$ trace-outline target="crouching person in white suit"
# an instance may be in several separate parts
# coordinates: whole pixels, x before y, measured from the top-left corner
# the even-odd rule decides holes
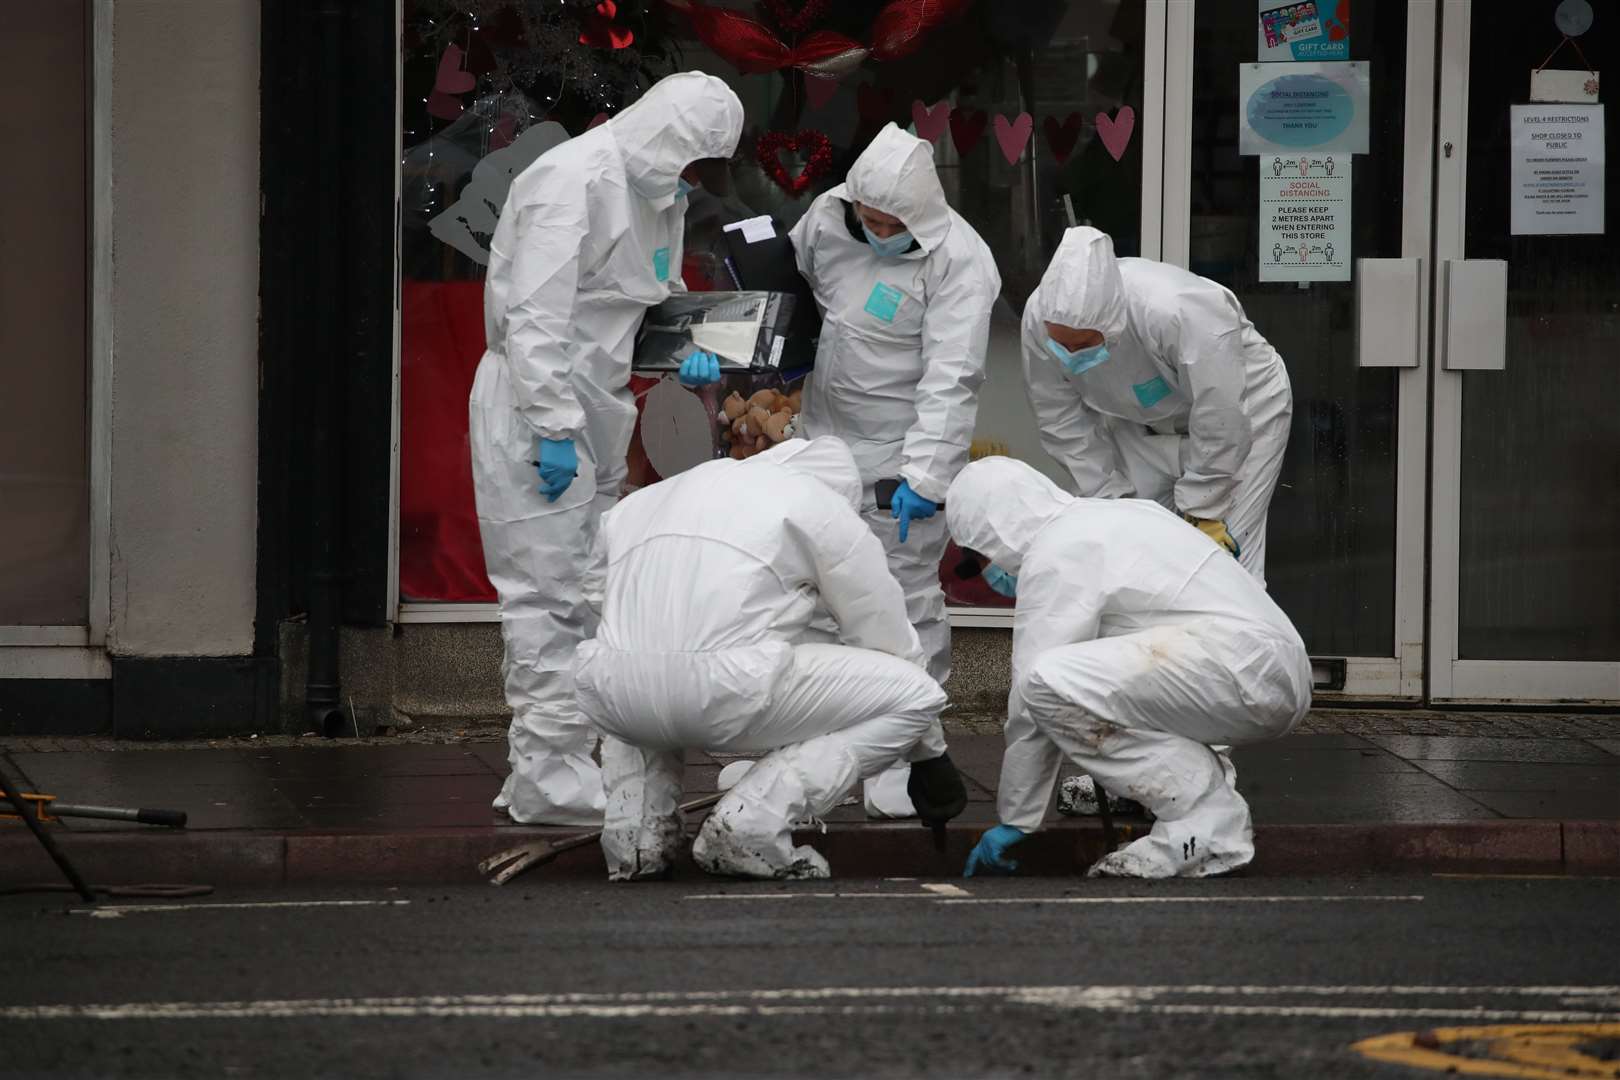
[[[863,486],[853,458],[841,440],[792,440],[746,461],[715,460],[629,496],[605,517],[597,538],[601,579],[587,578],[586,598],[602,612],[597,637],[580,648],[573,673],[580,709],[605,735],[602,752],[607,804],[602,842],[611,880],[630,880],[667,875],[685,835],[679,810],[685,749],[764,754],[716,805],[693,844],[697,865],[712,873],[761,878],[826,878],[830,867],[819,851],[792,843],[792,824],[826,814],[860,782],[899,762],[914,762],[911,793],[925,821],[953,817],[965,803],[965,790],[947,755],[939,717],[947,697],[932,677],[880,542],[859,514]],[[837,621],[842,644],[796,644],[820,609]]]
[[[1011,691],[998,799],[998,825],[986,832],[970,856],[967,874],[1016,869],[1007,851],[1041,825],[1064,755],[1113,793],[1139,801],[1157,817],[1150,834],[1099,860],[1089,876],[1196,877],[1230,872],[1250,862],[1254,853],[1251,813],[1214,745],[1242,745],[1285,735],[1303,718],[1310,704],[1311,666],[1301,637],[1259,582],[1204,533],[1150,500],[1073,498],[1021,461],[989,457],[964,468],[946,496],[949,527],[958,544],[976,554],[989,585],[1016,598]]]

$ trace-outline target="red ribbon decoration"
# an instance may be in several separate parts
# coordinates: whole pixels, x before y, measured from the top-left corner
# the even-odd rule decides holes
[[[761,22],[728,9],[707,6],[699,0],[691,0],[687,12],[695,32],[705,45],[731,63],[743,74],[762,74],[790,67],[817,69],[826,62],[858,50],[862,59],[867,51],[855,40],[830,31],[819,31],[809,34],[795,47],[790,48]]]
[[[805,129],[791,134],[778,131],[767,132],[759,137],[755,150],[756,160],[770,179],[786,192],[795,197],[804,193],[815,180],[826,173],[833,164],[831,142],[826,134],[816,129]],[[783,150],[796,151],[802,148],[810,149],[806,163],[798,176],[790,176],[779,156]]]
[[[855,70],[869,55],[881,60],[895,60],[915,53],[928,33],[964,12],[973,0],[892,0],[879,14],[873,26],[873,39],[870,47],[835,31],[819,30],[806,35],[796,46],[788,46],[764,23],[729,9],[712,7],[699,0],[665,0],[670,6],[686,12],[701,42],[745,74],[762,74],[786,68],[799,68],[828,77],[839,77]],[[805,19],[815,6],[813,2],[800,11],[796,19]]]
[[[929,33],[962,14],[971,4],[973,0],[892,0],[880,12],[872,28],[871,55],[879,61],[890,61],[902,58],[915,52]]]
[[[764,0],[777,24],[790,33],[797,34],[804,32],[822,21],[829,6],[829,0],[805,0],[796,12],[786,0]]]

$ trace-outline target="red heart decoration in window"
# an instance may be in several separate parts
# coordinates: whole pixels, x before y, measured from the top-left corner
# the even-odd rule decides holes
[[[1066,162],[1073,150],[1082,131],[1083,119],[1080,113],[1075,112],[1068,115],[1061,123],[1053,116],[1047,116],[1043,122],[1043,130],[1055,161],[1060,165]]]
[[[813,129],[806,129],[791,134],[777,131],[768,132],[758,138],[755,151],[756,160],[769,178],[788,194],[795,196],[803,194],[816,179],[826,174],[832,164],[832,152],[830,140],[823,132]],[[808,151],[805,165],[797,176],[791,176],[779,157],[783,151]]]
[[[965,156],[976,146],[983,137],[988,121],[988,116],[983,110],[962,109],[951,112],[949,123],[953,141],[959,155]]]
[[[635,41],[633,31],[628,28],[616,26],[613,21],[617,13],[616,0],[602,0],[596,6],[593,14],[586,16],[585,27],[579,38],[579,43],[592,47],[620,50],[629,46]]]

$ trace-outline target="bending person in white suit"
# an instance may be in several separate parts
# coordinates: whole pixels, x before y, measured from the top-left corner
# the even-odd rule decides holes
[[[947,512],[953,538],[977,557],[989,583],[1017,597],[1005,752],[998,792],[998,825],[985,833],[971,854],[966,873],[1015,869],[1007,851],[1041,824],[1065,755],[1113,793],[1137,800],[1157,817],[1150,833],[1100,860],[1089,874],[1134,877],[1205,876],[1228,872],[1249,863],[1254,853],[1250,811],[1213,744],[1242,745],[1286,735],[1304,716],[1310,705],[1311,665],[1297,630],[1259,584],[1205,534],[1153,503],[1136,499],[1076,499],[1021,461],[989,457],[966,467],[948,491]]]
[[[1180,514],[1228,550],[1264,585],[1267,514],[1279,478],[1290,429],[1293,396],[1283,360],[1249,321],[1236,297],[1222,285],[1169,264],[1135,258],[1116,259],[1110,238],[1092,227],[1069,228],[1023,315],[1022,349],[1027,393],[1047,452],[1067,467],[1082,497],[1151,499]]]
[[[602,611],[597,636],[580,647],[573,675],[581,710],[604,732],[603,763],[608,805],[602,842],[611,880],[631,880],[665,875],[685,838],[679,805],[686,748],[763,754],[717,804],[695,840],[693,857],[708,872],[759,878],[826,878],[831,870],[813,847],[792,845],[792,824],[826,814],[864,778],[911,760],[910,797],[925,820],[942,821],[962,811],[967,795],[947,754],[938,716],[947,699],[932,677],[879,542],[859,515],[862,482],[848,448],[837,439],[791,440],[745,461],[715,460],[630,495],[605,517],[597,539],[603,576],[589,579],[586,594]],[[800,644],[819,611],[832,616],[843,644]]]

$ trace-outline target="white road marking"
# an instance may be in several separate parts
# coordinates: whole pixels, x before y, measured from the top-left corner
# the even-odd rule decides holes
[[[999,898],[982,897],[942,899],[942,903],[954,905],[963,904],[1162,904],[1193,903],[1265,903],[1344,902],[1421,902],[1425,898],[1420,895],[1298,895],[1216,896],[1205,895],[1183,896],[1108,896]]]
[[[1326,985],[1059,986],[865,987],[794,988],[733,991],[532,994],[293,999],[287,1000],[0,1006],[0,1021],[278,1019],[305,1018],[597,1018],[869,1015],[876,1013],[946,1014],[969,1010],[1028,1008],[1139,1014],[1389,1020],[1484,1020],[1544,1023],[1612,1022],[1620,1019],[1620,986],[1482,986],[1478,987]],[[1480,1005],[1469,998],[1525,998],[1524,1008]],[[1372,998],[1379,1004],[1314,1004],[1297,999]],[[1388,1003],[1398,997],[1455,999],[1406,1007]],[[1543,1008],[1538,998],[1557,998],[1564,1009]],[[1272,1002],[1240,1003],[1254,998],[1279,998]]]
[[[922,892],[809,892],[798,891],[689,894],[682,899],[692,901],[734,901],[817,899],[863,899],[930,900],[949,905],[972,904],[1102,904],[1261,903],[1265,904],[1329,902],[1422,902],[1423,895],[1264,895],[1252,896],[1230,895],[1039,897],[973,897],[964,889],[948,883],[924,883]]]
[[[938,900],[939,896],[930,892],[905,893],[865,892],[794,892],[689,894],[682,899],[690,901],[751,900],[835,899],[839,899]]]
[[[403,906],[411,904],[409,900],[401,899],[384,900],[336,900],[193,903],[125,905],[108,905],[70,909],[70,913],[103,919],[118,918],[131,914],[175,912],[179,911],[335,907]]]

